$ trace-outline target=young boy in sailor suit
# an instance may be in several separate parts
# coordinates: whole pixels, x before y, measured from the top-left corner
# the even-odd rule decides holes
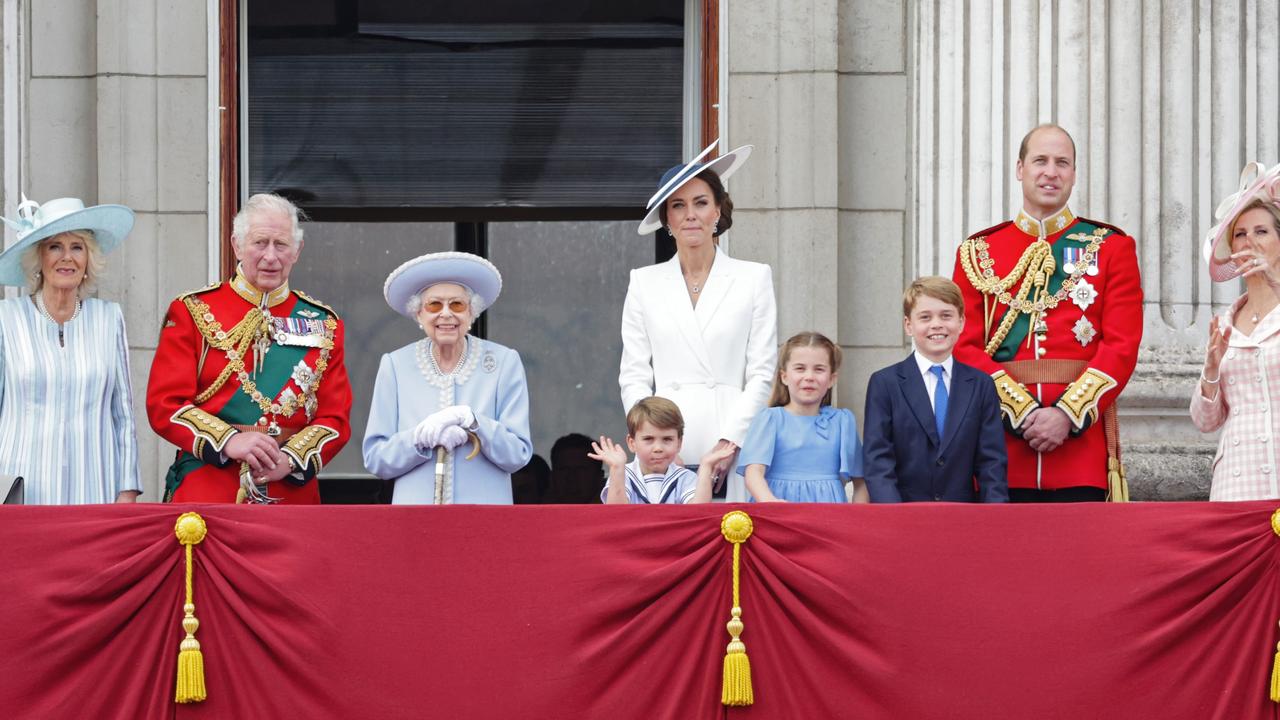
[[[627,414],[627,445],[636,458],[628,464],[626,450],[605,435],[592,444],[594,452],[587,455],[608,465],[608,479],[600,494],[602,502],[614,504],[681,504],[710,502],[712,493],[711,482],[712,468],[720,461],[729,458],[735,450],[732,446],[711,450],[702,459],[697,474],[677,463],[683,437],[684,421],[679,409],[673,401],[652,395],[637,402]]]

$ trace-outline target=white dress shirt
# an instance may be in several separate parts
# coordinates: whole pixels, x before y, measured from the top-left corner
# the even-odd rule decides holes
[[[943,377],[949,398],[952,383],[954,359],[950,354],[942,363],[936,363],[923,356],[919,351],[914,351],[913,354],[922,375],[931,406],[934,406],[937,380],[937,376],[931,372],[931,368],[936,365],[941,365],[943,369]]]

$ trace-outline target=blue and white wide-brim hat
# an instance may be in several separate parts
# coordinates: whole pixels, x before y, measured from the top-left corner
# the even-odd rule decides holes
[[[406,310],[409,298],[436,284],[451,283],[462,285],[478,295],[486,308],[491,307],[498,297],[502,288],[502,278],[500,272],[490,261],[470,253],[449,251],[423,255],[404,263],[390,273],[384,284],[384,296],[389,306],[395,311],[412,319]]]
[[[74,198],[60,198],[41,204],[28,200],[24,197],[17,209],[18,220],[0,219],[16,231],[17,241],[14,245],[0,254],[0,285],[25,286],[28,280],[23,273],[21,257],[26,250],[43,240],[69,231],[82,230],[92,231],[102,253],[109,253],[121,244],[134,225],[134,212],[126,206],[112,204],[85,207],[82,200]]]
[[[665,173],[659,183],[658,191],[651,197],[646,205],[647,213],[638,228],[638,233],[644,235],[655,231],[661,227],[659,209],[667,199],[689,181],[705,170],[713,170],[723,182],[739,169],[750,155],[753,149],[753,145],[745,145],[735,149],[705,164],[701,162],[718,144],[717,139],[689,163],[672,167]]]

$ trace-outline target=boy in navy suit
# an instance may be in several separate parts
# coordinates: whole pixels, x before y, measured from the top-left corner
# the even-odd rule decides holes
[[[1008,502],[1007,459],[999,401],[989,376],[977,369],[956,361],[951,355],[965,321],[963,299],[959,287],[947,278],[931,276],[917,279],[905,291],[903,301],[905,331],[914,340],[915,350],[905,360],[875,372],[869,380],[864,418],[864,474],[872,503],[923,501]]]

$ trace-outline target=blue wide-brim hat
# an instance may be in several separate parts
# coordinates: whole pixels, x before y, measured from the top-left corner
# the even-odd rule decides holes
[[[501,292],[502,278],[496,267],[488,260],[469,253],[451,251],[423,255],[404,263],[390,273],[384,284],[384,296],[389,306],[395,311],[412,319],[406,311],[407,303],[411,297],[434,285],[442,283],[454,283],[465,287],[479,295],[487,308],[492,306]]]
[[[0,219],[17,233],[17,240],[14,245],[0,254],[0,285],[25,286],[28,280],[22,269],[21,258],[26,250],[43,240],[69,231],[84,230],[92,231],[102,254],[110,253],[121,244],[134,225],[134,212],[123,205],[109,204],[86,207],[81,199],[73,198],[60,198],[41,204],[24,198],[17,210],[18,220]]]
[[[685,184],[703,171],[712,170],[724,181],[740,168],[753,151],[753,145],[745,145],[735,149],[705,164],[701,162],[719,143],[715,140],[688,164],[674,166],[667,171],[659,182],[659,189],[649,200],[646,205],[647,213],[638,228],[638,233],[642,235],[653,232],[661,227],[659,209],[665,201]]]

